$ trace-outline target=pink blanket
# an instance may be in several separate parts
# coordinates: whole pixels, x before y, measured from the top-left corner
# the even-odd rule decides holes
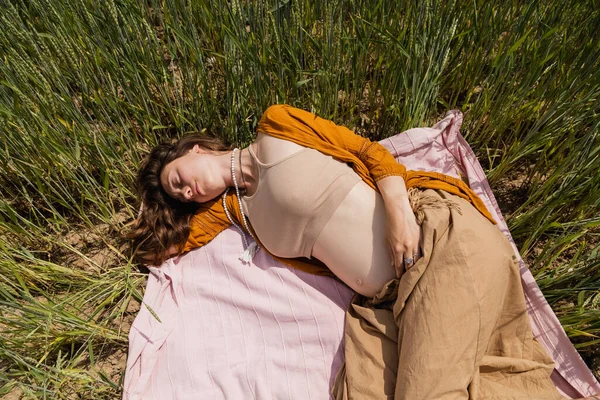
[[[293,399],[328,399],[330,386],[343,360],[343,328],[345,310],[353,294],[350,289],[330,278],[311,275],[291,269],[276,261],[261,249],[250,266],[244,266],[237,259],[243,248],[241,235],[230,227],[207,245],[176,259],[167,260],[160,268],[151,267],[142,307],[131,328],[123,399]],[[381,141],[406,168],[440,172],[467,179],[471,187],[482,199],[508,238],[512,239],[480,165],[471,149],[458,132],[463,119],[460,112],[452,111],[432,128],[415,128]],[[572,398],[600,392],[600,386],[573,347],[520,256],[521,274],[534,333],[556,361],[554,382],[561,391]]]

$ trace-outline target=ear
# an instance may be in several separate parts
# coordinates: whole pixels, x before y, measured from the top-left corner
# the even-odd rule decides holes
[[[194,145],[192,149],[191,148],[189,152],[196,153],[200,153],[201,151],[200,152],[200,148],[197,143],[196,145]]]

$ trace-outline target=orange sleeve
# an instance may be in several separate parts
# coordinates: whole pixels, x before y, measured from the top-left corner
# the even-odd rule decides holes
[[[396,160],[388,150],[378,142],[373,142],[364,137],[365,141],[363,147],[359,152],[358,157],[368,168],[372,178],[376,182],[379,180],[388,176],[400,176],[404,178],[406,177],[406,167],[402,164],[398,163]]]
[[[308,135],[344,149],[359,159],[365,165],[374,181],[393,175],[405,177],[406,169],[404,165],[398,163],[388,150],[377,142],[373,142],[369,139],[356,134],[349,129],[317,116],[309,112],[286,105],[273,105],[266,110],[261,119],[257,130],[268,134],[278,132],[298,138],[297,136]]]

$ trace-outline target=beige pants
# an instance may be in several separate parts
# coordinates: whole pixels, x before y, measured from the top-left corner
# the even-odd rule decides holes
[[[335,399],[379,399],[413,400],[424,399],[563,399],[549,379],[555,364],[532,335],[517,263],[510,244],[501,232],[465,200],[442,191],[428,190],[420,193],[416,211],[423,230],[423,255],[401,278],[390,281],[373,300],[355,295],[346,316],[345,339],[346,363],[337,376],[332,391]]]

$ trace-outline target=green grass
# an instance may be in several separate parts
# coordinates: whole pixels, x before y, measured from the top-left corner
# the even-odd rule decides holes
[[[135,170],[151,145],[191,131],[207,129],[245,146],[251,141],[261,112],[270,104],[286,102],[318,113],[378,140],[408,128],[432,124],[451,107],[466,113],[462,132],[479,157],[504,207],[512,233],[569,335],[588,359],[600,349],[600,173],[600,42],[597,38],[600,12],[593,1],[447,1],[337,1],[279,0],[263,1],[89,0],[8,0],[0,3],[0,250],[0,395],[17,390],[27,398],[116,398],[120,393],[120,375],[103,372],[103,359],[126,348],[130,301],[140,301],[145,279],[136,269],[120,236],[136,213],[132,187]]]

